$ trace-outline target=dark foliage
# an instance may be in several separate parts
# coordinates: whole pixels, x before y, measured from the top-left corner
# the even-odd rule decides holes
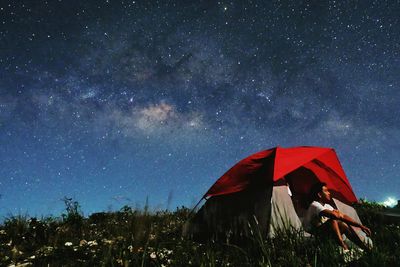
[[[382,216],[383,207],[377,204],[364,202],[355,206],[363,222],[373,229],[374,248],[369,252],[353,255],[351,261],[342,255],[336,244],[332,242],[322,242],[312,237],[304,237],[304,232],[291,229],[277,232],[275,238],[267,238],[254,223],[249,225],[250,238],[235,243],[223,241],[210,241],[201,244],[181,237],[182,227],[190,215],[190,210],[183,207],[173,211],[157,211],[149,212],[148,208],[137,210],[125,205],[119,212],[96,213],[85,218],[80,210],[79,204],[71,199],[65,197],[66,213],[60,218],[30,218],[26,216],[10,216],[0,227],[0,266],[21,263],[30,263],[35,266],[107,266],[395,266],[400,260],[400,226],[394,223],[388,224]]]

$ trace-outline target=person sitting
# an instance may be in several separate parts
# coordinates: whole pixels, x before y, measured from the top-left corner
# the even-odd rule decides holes
[[[326,184],[319,182],[312,187],[310,191],[310,196],[312,201],[306,213],[304,223],[305,230],[318,236],[332,236],[344,250],[348,250],[347,244],[343,241],[342,234],[343,234],[358,246],[364,249],[370,249],[367,245],[361,241],[354,229],[351,226],[359,227],[368,237],[372,234],[369,228],[355,221],[350,217],[333,208],[329,203],[332,201],[331,196]]]

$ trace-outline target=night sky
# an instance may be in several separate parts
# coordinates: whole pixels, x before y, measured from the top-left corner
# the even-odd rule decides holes
[[[52,214],[57,216],[64,211],[63,196],[71,197],[79,202],[85,215],[95,212],[120,209],[124,205],[142,207],[147,199],[153,209],[175,209],[178,205],[193,206],[216,180],[237,161],[253,153],[279,145],[285,147],[307,145],[335,148],[357,197],[381,202],[390,196],[400,200],[400,1],[182,1],[75,1],[69,0],[3,1],[0,8],[0,216],[26,214],[39,216]]]

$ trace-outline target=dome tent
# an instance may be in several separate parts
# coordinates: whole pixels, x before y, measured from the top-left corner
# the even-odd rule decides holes
[[[210,238],[216,239],[225,238],[229,235],[238,236],[249,236],[249,225],[256,223],[261,234],[273,236],[278,230],[290,227],[296,229],[302,229],[301,221],[308,204],[308,193],[311,187],[317,182],[325,182],[330,191],[334,202],[332,204],[355,220],[361,222],[356,212],[350,205],[358,201],[335,152],[333,148],[313,147],[303,147],[288,148],[277,147],[256,153],[240,161],[217,180],[203,196],[206,201],[204,205],[186,224],[184,228],[184,236],[191,237],[195,239]]]

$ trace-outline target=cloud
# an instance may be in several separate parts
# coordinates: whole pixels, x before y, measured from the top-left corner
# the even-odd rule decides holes
[[[128,112],[124,112],[116,107],[111,111],[107,117],[107,121],[112,124],[114,129],[128,137],[153,136],[158,136],[162,134],[175,134],[186,135],[203,129],[205,125],[201,114],[197,112],[179,112],[173,104],[162,101],[155,104],[150,104],[142,106],[137,106],[133,108]]]
[[[326,129],[326,131],[333,134],[333,135],[340,136],[345,136],[351,132],[353,132],[353,126],[352,122],[344,119],[342,119],[338,116],[332,114],[327,120],[322,123],[321,128]]]
[[[97,91],[96,90],[91,88],[92,89],[87,90],[87,91],[82,93],[80,97],[83,101],[84,100],[96,97],[97,93]]]
[[[136,116],[136,126],[140,129],[144,131],[151,131],[157,128],[162,127],[167,124],[177,119],[177,115],[175,112],[175,108],[171,105],[164,103],[160,103],[156,105],[151,105],[138,110],[137,109]]]

